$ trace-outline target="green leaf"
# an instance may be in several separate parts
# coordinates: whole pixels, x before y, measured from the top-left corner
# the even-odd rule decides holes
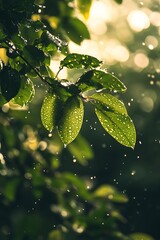
[[[5,33],[4,32],[2,24],[0,24],[0,42],[4,42],[2,41],[7,37]]]
[[[114,0],[116,3],[121,4],[123,1],[124,0]]]
[[[49,236],[49,240],[63,240],[62,232],[59,230],[54,230],[50,232]]]
[[[62,22],[62,26],[66,32],[66,33],[71,40],[76,43],[79,44],[85,39],[90,39],[90,35],[88,30],[85,24],[77,18],[69,17],[71,18],[64,18]]]
[[[56,127],[59,115],[60,105],[60,101],[56,95],[57,94],[51,93],[47,93],[47,94],[44,99],[41,110],[41,120],[44,127],[49,131],[51,131]]]
[[[136,140],[136,133],[134,125],[130,117],[125,114],[108,110],[103,110],[99,108],[95,108],[95,111],[98,118],[101,124],[106,131],[114,138],[120,143],[125,146],[129,147],[134,148]]]
[[[41,36],[41,35],[43,31],[44,26],[42,22],[38,21],[28,21],[24,24],[19,24],[19,31],[21,35],[22,38],[26,40],[28,45],[32,45],[38,40],[40,40]]]
[[[155,239],[150,236],[146,234],[142,233],[135,233],[128,236],[131,238],[129,239],[134,240],[153,240]]]
[[[103,110],[112,111],[110,112],[115,112],[128,115],[124,103],[120,101],[120,100],[113,96],[107,93],[96,93],[89,97],[91,99],[95,100],[95,105],[102,109]],[[94,102],[93,103],[94,105]]]
[[[53,35],[48,31],[44,31],[41,36],[43,46],[46,46],[46,49],[49,51],[57,51],[57,48],[60,48],[67,45],[67,43],[59,38],[59,37]]]
[[[6,102],[7,104],[7,101],[3,96],[1,92],[1,86],[0,89],[0,106],[3,106]]]
[[[43,51],[35,47],[35,46],[28,45],[24,47],[23,54],[25,58],[33,67],[38,67],[36,66],[42,65],[43,61],[44,63],[45,57]]]
[[[15,98],[13,100],[15,103],[20,105],[21,106],[27,105],[33,98],[35,94],[35,91],[34,86],[32,81],[28,78],[23,77],[21,81],[21,86],[19,91]]]
[[[75,159],[79,161],[82,165],[84,165],[88,162],[86,161],[89,160],[93,158],[94,156],[93,150],[92,149],[90,145],[84,137],[83,137],[79,134],[77,138],[76,138],[74,142],[71,143],[68,147],[68,149],[73,156],[75,156]]]
[[[62,141],[65,145],[67,145],[73,141],[77,136],[81,128],[83,120],[84,111],[84,107],[82,101],[79,97],[71,97],[67,100],[61,120],[58,126],[58,129],[60,137]]]
[[[89,86],[94,86],[97,90],[105,88],[106,89],[110,91],[118,92],[122,92],[126,91],[126,87],[125,86],[118,78],[111,74],[103,71],[97,70],[91,70],[81,76],[77,84],[78,84],[80,88],[84,85],[84,83]]]
[[[89,15],[90,8],[91,6],[92,0],[77,0],[77,4],[80,11],[83,16],[87,19],[88,19]]]
[[[119,193],[113,186],[109,185],[102,185],[97,189],[95,190],[94,195],[96,197],[106,198],[112,201],[117,202],[124,203],[128,201],[128,199],[126,195],[124,194]]]
[[[10,66],[5,66],[0,73],[0,80],[1,92],[4,98],[8,101],[12,99],[12,98],[16,96],[20,88],[21,80],[19,73],[15,70],[9,67]]]
[[[102,63],[102,61],[100,61],[96,58],[88,55],[79,54],[75,53],[71,54],[68,54],[66,58],[60,62],[61,66],[62,67],[66,67],[71,69],[74,68],[85,68],[83,69],[88,68],[95,68],[101,65]]]

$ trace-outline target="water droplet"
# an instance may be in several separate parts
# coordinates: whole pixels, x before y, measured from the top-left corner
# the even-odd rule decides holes
[[[132,177],[133,176],[137,173],[136,172],[134,169],[131,173]]]

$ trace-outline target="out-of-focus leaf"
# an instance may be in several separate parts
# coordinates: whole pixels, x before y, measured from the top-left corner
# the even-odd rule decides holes
[[[89,32],[85,24],[77,18],[69,17],[71,18],[65,18],[62,23],[62,26],[66,32],[66,33],[71,40],[76,43],[79,44],[85,39],[89,39],[90,37],[90,36]]]
[[[128,201],[128,199],[126,195],[124,194],[119,193],[113,186],[109,185],[102,185],[97,189],[95,190],[94,195],[96,197],[106,198],[112,201],[118,202],[120,203],[124,203]]]
[[[83,16],[87,19],[88,19],[91,5],[92,1],[93,0],[77,0],[77,4],[80,11]]]
[[[134,125],[132,121],[129,116],[125,114],[121,114],[116,112],[107,110],[103,110],[96,108],[95,111],[98,118],[104,129],[114,138],[120,143],[125,146],[129,147],[134,148],[136,140],[136,133]]]
[[[49,131],[52,131],[56,126],[58,120],[60,107],[60,103],[58,97],[53,93],[48,93],[45,97],[42,105],[41,112],[41,118],[43,126]]]
[[[51,232],[50,232],[49,236],[49,240],[63,240],[62,232],[59,230],[55,230]]]
[[[7,37],[3,30],[3,28],[0,22],[0,43],[2,41]]]
[[[34,86],[32,81],[28,78],[23,77],[21,81],[21,86],[19,91],[15,98],[13,99],[14,103],[18,104],[22,106],[26,105],[31,101],[35,94],[35,91]]]
[[[7,104],[7,101],[3,96],[1,93],[1,88],[0,91],[0,106],[3,106],[6,102]]]
[[[116,3],[121,4],[123,1],[124,0],[114,0]]]
[[[84,108],[82,100],[78,97],[72,97],[68,99],[64,108],[64,111],[60,122],[58,126],[58,131],[61,139],[64,144],[67,145],[73,141],[77,136],[80,130],[82,125],[84,112]]]
[[[15,178],[16,179],[12,179],[9,181],[7,182],[6,180],[6,183],[3,189],[3,193],[8,200],[10,201],[14,201],[17,189],[17,186],[19,182],[19,179]]]
[[[5,66],[0,72],[0,80],[1,92],[4,98],[8,101],[12,99],[12,98],[16,96],[20,88],[21,80],[19,73],[15,70],[7,66]]]
[[[128,115],[127,112],[127,111],[124,104],[120,100],[113,96],[109,94],[105,93],[98,93],[94,94],[89,97],[90,99],[94,99],[97,106],[98,104],[101,109],[102,106],[102,109],[110,111],[118,112],[119,113]]]
[[[130,239],[133,240],[154,240],[154,238],[146,234],[142,233],[136,233],[129,235]]]
[[[74,142],[71,143],[68,147],[68,149],[75,158],[77,160],[83,165],[85,165],[87,161],[88,160],[92,159],[94,156],[93,150],[92,149],[90,145],[85,138],[84,138],[79,134],[77,138],[76,138]]]
[[[101,65],[102,63],[102,61],[100,61],[96,58],[88,55],[79,54],[75,53],[71,54],[68,54],[66,58],[65,59],[61,61],[61,66],[64,67],[71,68],[69,69],[76,68],[95,68]]]
[[[82,197],[84,200],[88,200],[92,199],[92,194],[87,190],[85,182],[80,178],[71,173],[63,173],[63,175],[61,175],[61,178],[63,178],[66,184],[67,183],[68,185],[72,185],[72,187],[76,187],[78,195]]]
[[[110,91],[118,92],[122,92],[126,91],[126,88],[124,84],[117,78],[113,75],[109,73],[103,71],[97,70],[91,70],[81,76],[78,82],[78,84],[80,87],[81,89],[81,84],[85,84],[91,86],[95,86],[96,89],[102,89],[104,88]]]

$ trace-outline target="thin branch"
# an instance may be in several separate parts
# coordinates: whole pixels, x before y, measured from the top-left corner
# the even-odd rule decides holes
[[[44,79],[46,78],[43,78],[43,77],[36,68],[35,68],[31,65],[29,61],[24,58],[19,51],[14,45],[12,46],[9,40],[8,42],[7,39],[5,42],[8,47],[15,51],[16,51],[17,55],[32,69],[37,75],[44,83],[49,85],[50,86],[52,85]]]

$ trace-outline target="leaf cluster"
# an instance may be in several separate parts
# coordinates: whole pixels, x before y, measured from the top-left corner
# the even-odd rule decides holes
[[[0,166],[0,188],[1,196],[0,200],[1,210],[0,229],[0,239],[7,239],[9,234],[12,239],[21,240],[25,238],[31,239],[35,238],[61,240],[73,239],[78,240],[84,239],[85,240],[91,239],[95,240],[99,239],[122,240],[132,240],[144,238],[146,240],[152,240],[152,238],[144,234],[138,234],[127,235],[120,231],[119,224],[126,224],[126,220],[119,210],[121,206],[129,201],[125,193],[120,192],[113,186],[106,184],[100,186],[96,186],[94,179],[88,176],[80,176],[62,169],[62,165],[56,150],[61,151],[58,147],[58,139],[49,141],[41,130],[38,135],[33,127],[20,122],[10,121],[0,116],[0,121],[1,141],[3,141],[3,145],[1,157],[2,164]],[[78,137],[76,142],[70,144],[75,149],[76,144],[82,143],[84,138]]]
[[[35,91],[33,82],[34,78],[38,78],[44,83],[48,90],[43,103],[41,111],[41,117],[44,127],[49,131],[57,130],[62,141],[66,146],[73,141],[77,136],[82,126],[84,113],[84,106],[83,102],[87,101],[95,106],[95,111],[98,118],[104,129],[119,142],[124,145],[133,148],[135,144],[136,136],[134,125],[129,117],[123,104],[115,97],[108,93],[104,94],[99,92],[104,91],[116,93],[124,92],[126,88],[120,80],[110,73],[97,69],[103,63],[92,56],[77,54],[71,54],[67,53],[67,45],[65,41],[53,34],[54,30],[51,27],[50,17],[54,16],[59,18],[56,28],[61,33],[62,29],[66,31],[66,36],[76,43],[80,44],[83,39],[89,38],[89,34],[85,25],[78,19],[73,17],[74,1],[54,1],[47,0],[44,2],[30,0],[29,2],[11,1],[10,6],[8,1],[1,1],[0,8],[1,13],[0,30],[0,47],[6,49],[6,54],[8,58],[8,65],[1,62],[0,79],[0,106],[10,101],[23,107],[33,100]],[[68,79],[64,80],[58,79],[58,74],[64,67],[70,69],[83,69],[84,71],[80,78],[75,80],[75,84],[71,83]],[[53,73],[50,69],[50,64],[51,58],[59,51],[68,55],[61,61],[58,73]],[[76,1],[81,13],[86,16],[89,11],[91,4],[91,0],[87,3],[84,1]],[[39,20],[32,20],[37,13]]]

